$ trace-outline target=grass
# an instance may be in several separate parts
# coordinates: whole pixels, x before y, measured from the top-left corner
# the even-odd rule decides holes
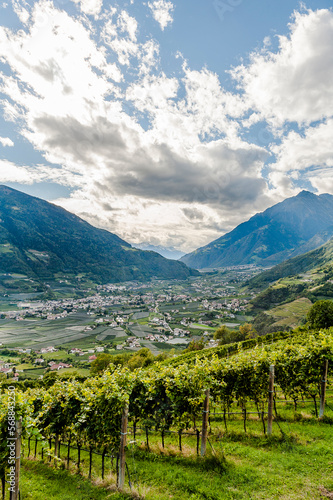
[[[73,368],[62,369],[57,372],[60,376],[63,374],[77,373],[78,375],[85,376],[90,376],[90,369],[88,368],[81,368],[71,367]]]
[[[165,435],[165,449],[162,448],[160,432],[149,432],[149,451],[146,447],[144,431],[139,428],[135,445],[129,428],[127,460],[133,492],[148,500],[182,499],[187,500],[246,500],[300,500],[322,500],[333,496],[333,462],[332,458],[333,438],[332,426],[333,420],[332,390],[328,390],[327,417],[322,422],[313,417],[313,404],[308,402],[300,403],[296,414],[292,404],[279,402],[278,410],[280,417],[279,424],[273,423],[273,435],[269,438],[264,435],[261,421],[257,415],[248,415],[246,434],[241,416],[231,416],[227,420],[228,433],[225,429],[222,416],[211,413],[211,431],[206,458],[196,457],[196,436],[183,435],[181,453],[178,448],[178,433]],[[63,470],[64,465],[56,470],[48,465],[29,460],[23,460],[23,498],[43,499],[41,483],[48,493],[47,498],[58,500],[93,498],[97,500],[107,498],[122,499],[129,498],[130,489],[126,486],[127,494],[121,494],[115,490],[115,460],[106,459],[106,480],[101,482],[101,457],[93,454],[93,486],[87,482],[88,468],[88,452],[82,452],[82,478],[76,474],[77,450],[71,449],[71,472]],[[62,447],[60,456],[65,457],[67,451]],[[25,442],[25,454],[28,449]]]
[[[52,468],[42,463],[30,460],[23,460],[20,486],[22,498],[26,500],[59,500],[101,500],[109,498],[113,500],[124,500],[130,498],[130,496],[122,493],[106,489],[93,484],[86,479],[78,475],[71,475],[66,471]]]
[[[45,368],[33,368],[35,369],[26,370],[25,369],[23,373],[26,377],[27,376],[32,379],[37,379],[41,376],[39,375],[44,375],[45,371]]]

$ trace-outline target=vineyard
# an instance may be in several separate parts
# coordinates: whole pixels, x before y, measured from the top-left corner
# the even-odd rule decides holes
[[[254,347],[276,342],[277,340],[290,339],[301,332],[296,331],[290,331],[288,332],[280,331],[271,333],[251,339],[224,345],[208,349],[203,349],[200,351],[194,351],[179,355],[175,358],[164,361],[163,364],[170,365],[175,367],[184,364],[190,364],[195,363],[198,359],[211,358],[215,355],[219,358],[227,357],[232,354],[241,350],[246,350]]]
[[[256,414],[261,425],[263,434],[267,433],[267,407],[270,394],[269,387],[270,367],[274,366],[275,382],[271,397],[274,407],[276,424],[280,430],[277,401],[291,401],[296,412],[302,401],[311,402],[315,416],[323,418],[327,373],[327,367],[332,367],[333,355],[333,341],[332,330],[308,333],[302,333],[271,343],[262,342],[251,349],[238,345],[238,349],[233,348],[233,355],[221,358],[214,352],[211,357],[197,356],[196,361],[190,364],[184,363],[176,366],[159,364],[150,369],[106,371],[101,377],[89,379],[82,383],[75,381],[58,381],[48,389],[29,389],[24,392],[15,391],[15,418],[22,421],[22,441],[29,446],[29,456],[31,442],[35,442],[35,452],[45,459],[58,461],[60,443],[67,443],[67,467],[69,464],[71,449],[75,448],[77,454],[76,465],[80,471],[81,454],[88,453],[89,467],[88,474],[91,478],[93,452],[100,454],[102,463],[101,473],[104,478],[104,457],[114,457],[119,487],[124,486],[126,436],[131,433],[131,444],[142,433],[149,451],[149,433],[159,434],[162,447],[166,447],[171,434],[175,434],[180,451],[184,437],[190,435],[196,453],[204,455],[209,424],[209,406],[211,418],[218,415],[228,433],[227,419],[234,413],[239,414],[245,433],[250,429],[246,427],[250,414]],[[7,391],[1,394],[0,417],[0,474],[4,493],[6,488],[5,478],[8,471],[9,449],[7,445],[10,396]]]

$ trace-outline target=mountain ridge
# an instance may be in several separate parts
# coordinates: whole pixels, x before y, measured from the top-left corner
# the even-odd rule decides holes
[[[196,269],[215,268],[233,265],[256,264],[265,266],[274,265],[287,259],[292,255],[298,255],[305,250],[311,250],[317,246],[326,242],[333,234],[333,196],[328,194],[316,195],[308,191],[302,191],[297,196],[289,198],[253,216],[249,220],[239,224],[236,228],[205,246],[198,249],[184,256],[179,260]]]
[[[198,272],[190,269],[183,263],[166,259],[157,253],[135,249],[128,243],[109,231],[97,228],[75,215],[56,205],[0,184],[0,271],[4,273],[9,272],[19,273],[36,278],[45,279],[53,276],[58,272],[79,274],[83,273],[99,282],[117,282],[135,280],[143,280],[153,277],[164,279],[173,278],[184,279],[191,275],[197,275]]]

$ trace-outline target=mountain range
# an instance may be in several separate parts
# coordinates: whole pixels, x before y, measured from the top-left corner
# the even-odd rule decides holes
[[[190,269],[183,263],[166,259],[157,253],[133,248],[130,244],[108,231],[94,227],[77,216],[53,204],[5,186],[0,186],[0,273],[19,273],[33,278],[44,279],[52,278],[58,273],[81,274],[99,283],[128,281],[129,280],[143,280],[153,277],[164,279],[185,279],[192,275],[199,275],[198,271]]]
[[[287,259],[307,252],[327,242],[333,235],[333,196],[329,194],[316,195],[307,191],[302,191],[297,196],[289,198],[252,217],[247,221],[239,225],[235,229],[203,247],[182,257],[180,261],[195,269],[218,268],[236,265],[253,264],[265,266],[273,266]]]

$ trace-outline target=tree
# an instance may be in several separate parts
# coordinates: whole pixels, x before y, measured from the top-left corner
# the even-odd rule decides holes
[[[184,350],[184,353],[187,352],[202,350],[204,348],[205,344],[204,340],[202,339],[198,340],[193,340],[189,343],[188,347]]]
[[[244,339],[243,334],[238,331],[232,330],[231,330],[225,326],[227,325],[222,325],[215,331],[214,335],[214,339],[219,341],[219,344],[223,344],[222,345],[240,341]]]
[[[147,348],[143,348],[138,351],[129,359],[128,363],[129,369],[133,370],[137,368],[144,367],[148,366],[154,362],[154,356],[151,351]]]
[[[113,356],[109,354],[104,353],[100,353],[97,357],[91,364],[91,366],[90,371],[92,375],[96,375],[104,371],[110,364],[112,362]]]
[[[54,371],[52,372],[50,371],[46,373],[45,374],[43,377],[43,382],[45,387],[51,387],[58,379],[58,373]]]
[[[239,326],[239,332],[243,335],[244,339],[252,339],[257,337],[258,335],[257,331],[254,329],[252,324],[248,323],[244,323],[244,324]]]
[[[215,331],[214,335],[214,339],[217,340],[221,340],[225,338],[229,333],[230,335],[230,330],[225,326],[227,325],[222,325]]]
[[[333,302],[329,300],[319,300],[311,307],[307,315],[307,319],[309,323],[310,328],[319,329],[324,328],[328,328],[333,326]]]

